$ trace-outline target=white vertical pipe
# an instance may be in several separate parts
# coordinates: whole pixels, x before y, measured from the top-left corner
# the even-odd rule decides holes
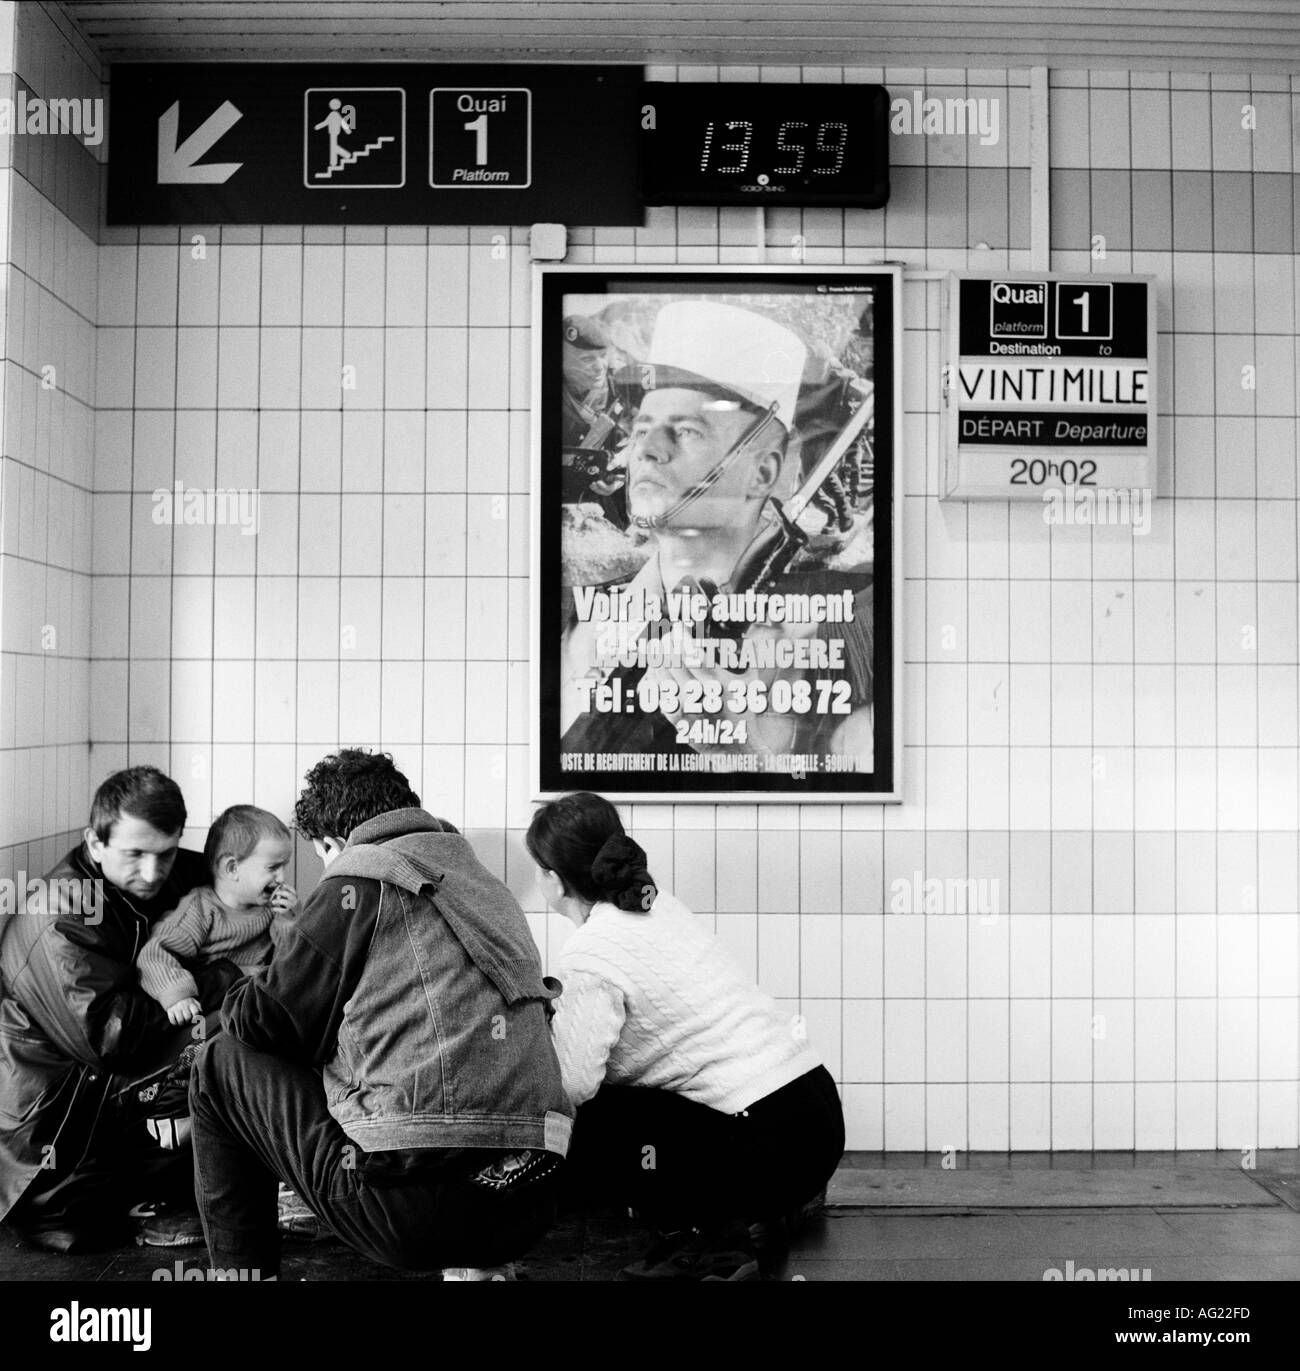
[[[1048,69],[1042,65],[1030,68],[1030,235],[1031,269],[1035,271],[1050,271],[1050,159]]]

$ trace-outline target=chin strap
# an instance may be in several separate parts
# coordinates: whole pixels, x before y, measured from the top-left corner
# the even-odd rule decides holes
[[[648,517],[629,515],[630,522],[639,529],[647,530],[663,528],[684,509],[707,492],[723,475],[741,452],[758,438],[775,419],[777,404],[773,403],[760,415],[704,477],[690,488],[664,513]]]

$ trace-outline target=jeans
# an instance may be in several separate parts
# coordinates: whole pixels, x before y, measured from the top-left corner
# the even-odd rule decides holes
[[[284,1180],[336,1237],[378,1264],[405,1270],[432,1270],[447,1266],[495,1266],[519,1256],[546,1232],[554,1217],[558,1169],[515,1190],[498,1191],[476,1184],[471,1176],[501,1153],[481,1150],[366,1152],[351,1140],[328,1111],[320,1072],[308,1065],[255,1050],[227,1033],[207,1042],[195,1063],[190,1098],[196,1191],[211,1263],[216,1268],[258,1271],[262,1280],[279,1273],[280,1249],[277,1216],[277,1181]]]
[[[630,1204],[648,1222],[664,1230],[742,1220],[748,1222],[781,1216],[815,1196],[831,1177],[843,1153],[845,1137],[842,1109],[831,1075],[820,1066],[737,1114],[726,1114],[666,1090],[606,1085],[577,1112],[568,1183],[588,1198]]]

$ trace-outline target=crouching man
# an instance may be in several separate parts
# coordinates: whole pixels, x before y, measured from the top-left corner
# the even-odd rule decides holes
[[[30,1242],[51,1251],[76,1253],[108,1249],[130,1241],[162,1246],[200,1245],[203,1239],[194,1203],[189,1152],[162,1149],[144,1121],[185,1115],[191,1059],[204,1029],[172,1026],[166,1013],[140,986],[136,960],[157,924],[190,890],[211,880],[202,855],[179,847],[188,814],[179,786],[154,767],[139,766],[110,775],[96,791],[84,840],[38,883],[25,908],[5,921],[0,948],[0,1217]],[[198,999],[212,1026],[225,992],[243,974],[232,962],[220,960],[194,970]]]
[[[277,1180],[292,1187],[331,1232],[370,1259],[400,1269],[502,1270],[545,1232],[553,1217],[559,1165],[566,1151],[572,1121],[548,1027],[558,983],[545,978],[523,914],[506,887],[483,867],[453,825],[428,815],[389,756],[346,749],[313,767],[295,810],[297,828],[313,840],[327,870],[261,977],[236,986],[222,1007],[223,1034],[208,1041],[198,1057],[190,1089],[196,1188],[212,1267],[278,1275]]]

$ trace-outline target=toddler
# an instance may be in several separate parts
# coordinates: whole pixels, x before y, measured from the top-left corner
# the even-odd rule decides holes
[[[137,959],[142,988],[164,1008],[172,1025],[195,1021],[203,1015],[196,982],[182,963],[186,961],[208,962],[225,957],[250,974],[264,967],[270,961],[273,945],[270,927],[277,914],[288,917],[296,907],[296,893],[283,879],[292,848],[291,833],[275,815],[249,804],[228,807],[211,825],[204,852],[214,883],[189,892],[174,911],[159,921]]]

